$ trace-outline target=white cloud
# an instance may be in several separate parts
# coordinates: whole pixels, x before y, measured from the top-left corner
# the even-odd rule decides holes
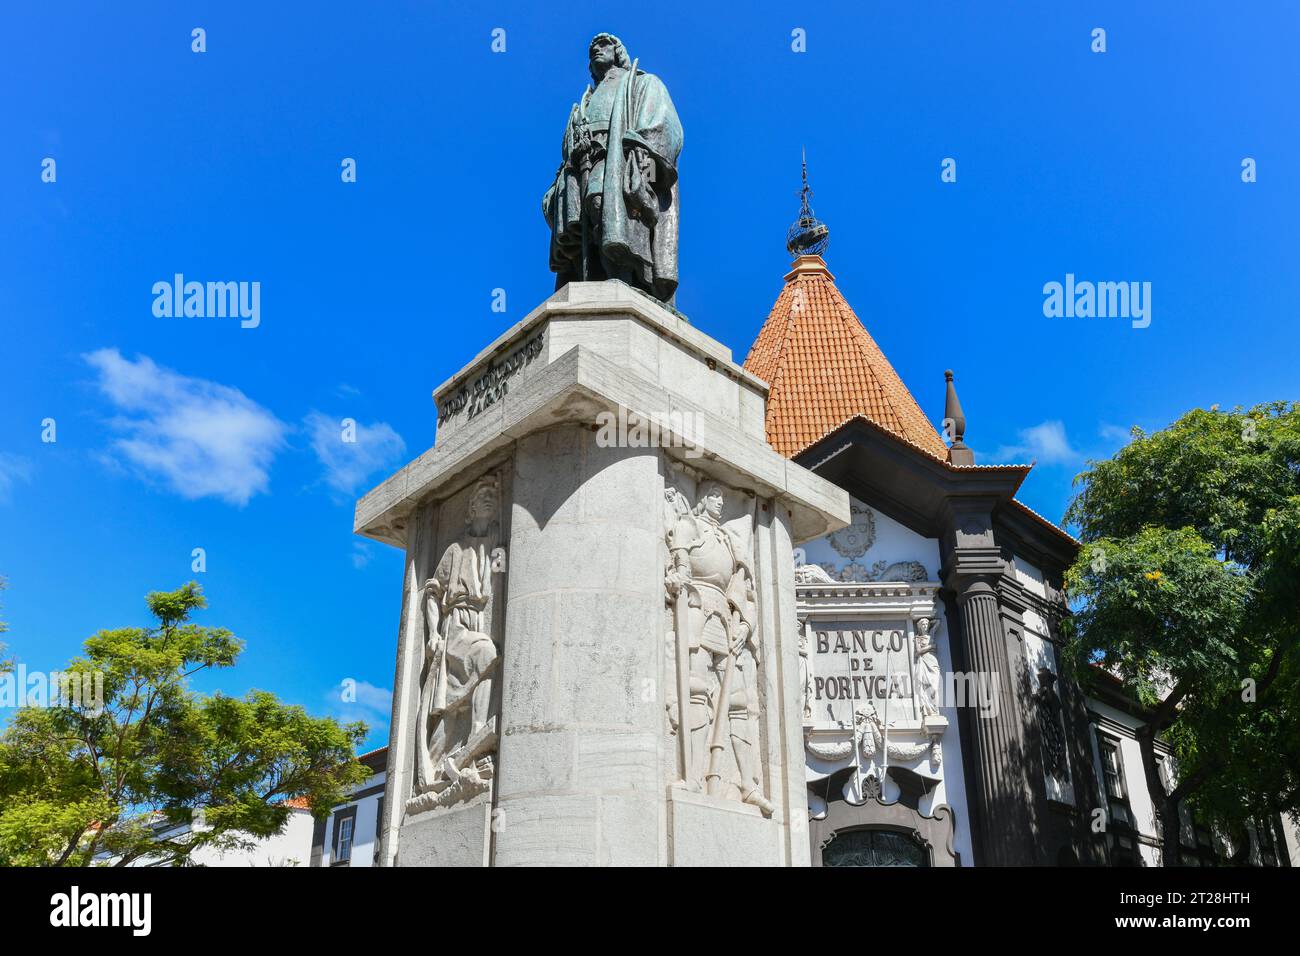
[[[353,541],[352,546],[351,558],[354,568],[360,570],[367,566],[373,557],[373,550],[368,542],[360,541]]]
[[[346,678],[328,692],[327,701],[331,715],[343,722],[363,721],[373,732],[377,727],[381,732],[387,728],[391,715],[392,693],[389,688],[376,686],[366,681]]]
[[[1063,423],[1058,420],[1049,420],[1018,432],[1018,444],[1002,446],[992,455],[995,461],[1020,463],[1031,461],[1046,465],[1076,463],[1082,461],[1082,455],[1070,445]]]
[[[405,443],[395,430],[385,422],[377,422],[367,425],[357,422],[350,428],[345,428],[345,417],[332,418],[314,410],[306,416],[305,421],[312,446],[324,469],[324,479],[331,489],[343,495],[352,496],[367,479],[377,471],[397,465],[405,452]]]
[[[254,495],[268,491],[270,466],[277,452],[283,447],[288,426],[235,388],[203,379],[186,376],[158,365],[144,355],[131,362],[115,349],[102,349],[82,356],[99,374],[97,386],[121,413],[110,420],[110,426],[122,435],[111,447],[141,472],[159,480],[185,499],[212,497],[243,507]]]
[[[30,461],[23,457],[7,453],[0,453],[0,504],[8,504],[12,499],[12,490],[16,483],[29,481],[31,473]]]
[[[1106,442],[1112,445],[1123,446],[1128,444],[1132,439],[1131,428],[1125,428],[1107,423],[1103,423],[1099,429],[1099,436]]]

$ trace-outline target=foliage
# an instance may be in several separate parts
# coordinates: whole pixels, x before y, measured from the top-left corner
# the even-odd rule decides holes
[[[1067,515],[1085,543],[1066,579],[1075,614],[1067,626],[1069,659],[1081,680],[1096,682],[1103,670],[1118,678],[1147,710],[1149,732],[1160,735],[1173,749],[1180,781],[1170,799],[1188,799],[1200,814],[1234,832],[1254,816],[1300,810],[1300,403],[1273,402],[1246,410],[1193,410],[1167,428],[1149,435],[1135,428],[1132,441],[1108,461],[1095,462],[1075,480],[1078,490]]]
[[[152,592],[145,598],[157,626],[102,630],[85,641],[85,654],[70,663],[65,675],[102,675],[103,699],[19,709],[0,740],[0,865],[187,864],[198,848],[233,849],[281,831],[291,813],[284,800],[305,796],[319,818],[368,775],[353,754],[365,735],[365,726],[310,716],[303,708],[282,704],[270,693],[255,690],[243,698],[198,695],[188,689],[189,678],[203,670],[233,666],[243,646],[228,630],[194,624],[190,615],[207,605],[198,585],[194,581],[173,592]]]

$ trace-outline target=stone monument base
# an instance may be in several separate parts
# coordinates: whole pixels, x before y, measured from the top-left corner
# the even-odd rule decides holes
[[[673,865],[685,867],[727,867],[780,866],[784,863],[781,843],[783,827],[773,819],[765,818],[758,808],[689,791],[683,788],[671,788],[669,803],[671,822]]]
[[[436,445],[357,503],[356,531],[406,549],[406,577],[381,844],[381,865],[808,865],[809,853],[802,745],[799,637],[795,615],[793,545],[848,523],[847,494],[777,454],[764,439],[765,384],[734,363],[729,351],[656,302],[617,281],[571,284],[560,290],[435,392],[440,414]],[[706,769],[721,797],[704,797]]]
[[[395,863],[402,866],[435,867],[479,867],[489,865],[491,846],[491,800],[486,794],[476,802],[456,807],[435,809],[411,817],[403,824],[399,856]]]

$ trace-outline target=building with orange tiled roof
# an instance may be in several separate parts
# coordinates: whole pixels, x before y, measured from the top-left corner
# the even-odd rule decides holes
[[[807,651],[801,666],[811,854],[814,865],[968,865],[1106,863],[1158,866],[1162,852],[1137,739],[1142,709],[1117,686],[1090,698],[1062,671],[1058,656],[1064,570],[1074,561],[1079,542],[1014,498],[1031,465],[975,463],[952,370],[945,371],[944,440],[838,288],[824,258],[830,230],[811,213],[805,168],[803,205],[786,243],[794,262],[745,362],[745,369],[769,385],[765,415],[766,439],[779,453],[850,492],[851,526],[803,544],[796,573],[796,603]],[[1232,848],[1214,848],[1188,818],[1177,851],[1184,862],[1280,865],[1281,822],[1264,820]],[[956,692],[962,680],[982,688],[973,701]],[[1090,824],[1103,809],[1109,826],[1098,834]],[[1165,741],[1155,741],[1156,757],[1170,767]]]
[[[856,415],[861,415],[941,460],[947,457],[947,446],[835,284],[834,278],[820,255],[800,255],[785,276],[785,283],[743,366],[770,385],[766,417],[768,442],[780,453],[790,458]]]
[[[906,858],[919,865],[1102,862],[1113,848],[1087,826],[1101,774],[1094,762],[1086,704],[1078,687],[1058,678],[1057,646],[1064,570],[1073,560],[1078,542],[1014,500],[1030,465],[976,465],[952,371],[945,372],[945,441],[838,288],[824,257],[830,230],[812,214],[805,172],[802,208],[786,244],[794,261],[743,365],[770,386],[765,413],[766,438],[775,450],[849,492],[853,519],[849,527],[804,544],[796,576],[796,602],[806,638],[804,725],[813,864],[850,865]],[[981,681],[990,706],[944,696],[938,675],[963,675]]]

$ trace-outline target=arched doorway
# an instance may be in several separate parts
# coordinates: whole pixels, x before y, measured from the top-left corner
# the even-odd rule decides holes
[[[865,827],[836,833],[832,839],[822,847],[821,866],[856,867],[931,867],[930,852],[916,831],[902,831],[897,829]]]

